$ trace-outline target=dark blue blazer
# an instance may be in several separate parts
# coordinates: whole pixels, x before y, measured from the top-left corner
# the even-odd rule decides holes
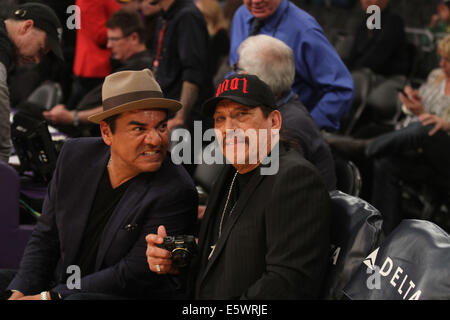
[[[140,174],[131,183],[109,219],[102,233],[96,260],[95,272],[81,278],[81,289],[67,289],[66,281],[72,274],[67,272],[68,267],[75,264],[84,231],[99,182],[110,155],[109,149],[100,138],[82,138],[67,141],[62,149],[53,178],[50,184],[42,213],[24,253],[18,274],[10,284],[9,289],[16,289],[28,295],[51,289],[60,293],[64,296],[80,292],[103,293],[134,298],[167,298],[173,294],[173,278],[169,276],[160,276],[150,271],[146,259],[146,245],[145,236],[150,233],[157,233],[158,225],[164,225],[169,235],[192,233],[195,224],[197,208],[197,192],[190,177],[182,166],[173,165],[168,154],[159,171]]]

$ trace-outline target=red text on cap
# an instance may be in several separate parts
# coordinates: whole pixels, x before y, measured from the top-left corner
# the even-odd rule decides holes
[[[240,90],[239,87],[239,81],[242,80],[243,82],[242,89],[241,89],[243,94],[249,93],[247,91],[247,79],[245,78],[240,79],[236,77],[232,79],[227,79],[222,82],[217,88],[216,97],[226,91],[231,91]]]

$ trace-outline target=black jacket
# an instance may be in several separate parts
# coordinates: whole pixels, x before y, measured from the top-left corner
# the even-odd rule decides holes
[[[406,36],[404,30],[404,23],[401,17],[391,12],[389,8],[387,8],[381,12],[381,29],[369,30],[366,23],[369,16],[365,15],[356,32],[353,46],[349,57],[347,61],[347,65],[350,70],[367,67],[374,72],[385,76],[398,75],[398,74],[405,75],[408,73],[409,63],[409,56],[406,44]]]
[[[328,144],[323,137],[319,129],[309,113],[296,94],[291,93],[287,96],[283,97],[277,102],[282,118],[282,134],[286,138],[290,139],[300,144],[305,159],[315,165],[322,177],[329,191],[336,190],[336,184],[335,166],[332,154]]]
[[[209,202],[202,223],[199,239],[199,256],[197,262],[197,276],[195,286],[195,299],[312,299],[317,298],[322,284],[328,259],[330,224],[329,195],[316,169],[293,149],[287,151],[280,145],[279,170],[275,175],[266,175],[254,174],[240,195],[232,214],[223,226],[222,237],[217,241],[214,253],[209,261],[210,247],[210,230],[214,225],[214,216],[221,213],[220,206],[229,186],[227,182],[230,175],[235,173],[233,166],[227,166],[220,175],[211,192]]]
[[[103,230],[97,254],[94,273],[85,276],[81,273],[81,289],[69,289],[66,285],[66,280],[71,275],[66,272],[68,266],[75,264],[86,225],[98,184],[110,157],[110,150],[100,138],[84,138],[66,141],[59,157],[57,167],[49,186],[42,213],[25,250],[18,273],[9,286],[28,295],[51,289],[59,293],[64,297],[76,293],[102,293],[125,297],[143,299],[170,298],[174,289],[167,277],[159,276],[149,270],[145,254],[147,246],[145,238],[149,233],[157,233],[158,225],[164,225],[170,235],[191,233],[195,222],[197,205],[197,194],[192,181],[183,167],[172,163],[168,154],[159,170],[155,172],[142,173],[133,180],[117,205]],[[56,283],[56,287],[51,286],[51,282]]]

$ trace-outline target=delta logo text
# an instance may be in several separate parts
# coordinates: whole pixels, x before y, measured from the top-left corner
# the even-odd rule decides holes
[[[382,263],[381,269],[376,263],[377,256],[379,249],[379,247],[366,257],[366,258],[363,262],[367,267],[367,274],[370,274],[366,282],[367,288],[371,290],[381,290],[381,281],[382,277],[388,281],[388,285],[392,288],[383,288],[383,290],[393,289],[395,293],[399,295],[402,300],[419,300],[422,293],[422,291],[417,288],[414,279],[403,270],[400,266],[396,266],[393,259],[387,256]]]

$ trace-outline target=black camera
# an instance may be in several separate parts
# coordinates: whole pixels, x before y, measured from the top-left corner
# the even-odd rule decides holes
[[[197,245],[194,236],[190,235],[179,235],[175,236],[168,236],[164,238],[164,242],[161,244],[157,244],[158,247],[171,251],[172,255],[172,261],[174,266],[181,268],[188,266],[192,257],[197,254]]]

